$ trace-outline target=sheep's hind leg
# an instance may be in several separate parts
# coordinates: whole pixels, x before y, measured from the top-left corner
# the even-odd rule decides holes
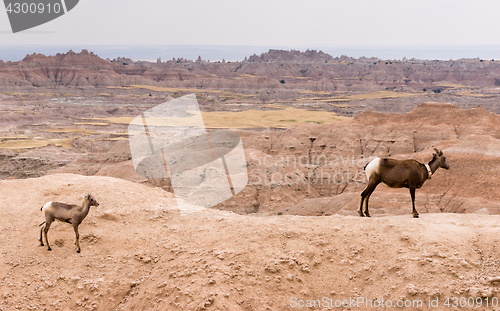
[[[52,222],[46,222],[43,228],[43,232],[45,233],[45,239],[47,246],[47,250],[50,251],[52,250],[49,243],[48,238],[48,231],[50,227],[51,223]]]
[[[360,216],[362,217],[367,216],[365,217],[370,217],[370,215],[368,211],[368,200],[371,195],[377,186],[378,182],[369,181],[368,185],[367,186],[363,191],[361,194],[362,199],[361,200],[359,212]],[[364,201],[365,201],[365,203],[364,216],[362,210]]]
[[[362,212],[363,205],[363,201],[364,203],[365,198],[362,194],[361,196],[361,200],[360,205],[358,212],[361,217],[364,217],[363,210]]]

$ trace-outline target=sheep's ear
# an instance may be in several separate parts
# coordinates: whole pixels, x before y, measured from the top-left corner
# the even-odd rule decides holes
[[[442,151],[441,153],[437,148],[434,148],[435,152],[435,154],[439,156],[440,155],[442,155]]]

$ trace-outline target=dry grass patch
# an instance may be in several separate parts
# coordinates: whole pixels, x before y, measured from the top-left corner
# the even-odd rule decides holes
[[[128,135],[127,133],[127,137],[117,137],[103,138],[97,139],[100,141],[128,141],[129,137],[128,139]]]
[[[72,146],[73,138],[69,139],[33,139],[15,140],[11,140],[0,142],[0,149],[21,150],[26,149],[39,148],[44,147],[51,143],[55,144],[55,145],[64,147],[65,148],[71,148]]]
[[[4,141],[15,140],[23,140],[30,139],[30,137],[26,136],[0,136],[0,142]]]
[[[76,122],[73,124],[78,125],[84,125],[101,126],[108,126],[109,124],[109,123],[93,122]]]
[[[488,94],[484,94],[469,92],[464,91],[462,92],[457,92],[453,95],[464,96],[474,97],[481,98],[490,98],[496,96],[494,95]]]
[[[127,133],[110,133],[110,135],[115,136],[124,137],[128,137],[129,134]]]
[[[244,74],[237,77],[231,78],[234,79],[239,79],[249,78],[253,78],[257,77],[253,74],[247,74],[249,73],[245,74]]]
[[[294,127],[309,123],[330,123],[350,119],[347,117],[343,117],[331,112],[319,111],[313,111],[288,107],[267,105],[266,107],[277,109],[275,110],[250,110],[235,112],[221,111],[196,113],[192,111],[192,116],[193,120],[202,117],[206,128],[232,128],[236,129],[245,128],[265,128],[269,127],[284,128]],[[153,125],[184,125],[190,122],[185,118],[163,117],[148,118],[148,124]],[[97,120],[110,123],[119,124],[130,124],[135,117],[112,117],[108,118],[89,118],[89,120]]]
[[[401,92],[387,91],[379,91],[377,92],[373,92],[361,94],[344,95],[340,96],[325,98],[318,97],[310,98],[297,98],[297,100],[302,101],[310,101],[331,102],[336,102],[355,101],[353,100],[359,101],[369,99],[387,99],[394,98],[411,97],[417,94],[412,93]]]
[[[107,88],[116,89],[145,89],[153,91],[161,92],[180,93],[211,93],[222,94],[219,96],[235,98],[244,98],[253,97],[256,95],[248,95],[230,92],[218,90],[206,90],[190,88],[181,88],[163,87],[147,85],[130,85],[123,87],[116,87],[110,86]]]
[[[257,110],[249,110],[237,112],[229,112],[225,111],[215,112],[203,112],[202,114],[206,128],[265,128],[269,127],[284,128],[294,127],[309,123],[331,123],[348,119],[350,118],[338,116],[337,114],[323,111],[313,111],[289,107],[275,106],[272,108],[277,108],[280,110],[271,110],[267,111]]]
[[[9,95],[10,96],[18,96],[25,97],[29,96],[46,97],[56,97],[56,94],[54,93],[46,93],[42,92],[30,93],[12,92],[2,92],[1,94]],[[62,96],[65,96],[65,94],[62,94]]]
[[[99,121],[94,123],[104,124],[130,124],[135,117],[110,117],[106,118],[80,118],[86,120]]]
[[[282,76],[282,78],[286,78],[301,79],[310,79],[307,77],[303,77],[289,76]]]
[[[333,106],[341,108],[347,108],[352,107],[352,105],[344,104],[340,104],[330,103],[331,106]]]
[[[10,110],[2,111],[4,113],[11,113],[26,114],[26,110],[22,109],[14,109]]]
[[[474,88],[470,86],[461,85],[452,83],[443,83],[435,85],[439,87],[444,87],[452,89],[470,88]]]
[[[305,91],[300,91],[299,94],[306,94],[323,95],[332,95],[332,92],[320,91],[304,90]],[[337,92],[336,90],[334,93]]]
[[[80,128],[62,128],[58,127],[60,128],[54,128],[50,129],[42,130],[43,132],[60,133],[73,133],[81,135],[89,135],[102,134],[102,133],[86,129]]]

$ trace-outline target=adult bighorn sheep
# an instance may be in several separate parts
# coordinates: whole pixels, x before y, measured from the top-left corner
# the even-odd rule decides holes
[[[432,174],[439,168],[450,169],[450,165],[446,162],[446,158],[440,150],[434,148],[435,152],[431,161],[427,164],[423,164],[413,159],[407,160],[400,160],[385,158],[376,158],[366,165],[365,169],[368,180],[368,184],[361,194],[361,201],[358,214],[362,217],[370,217],[368,209],[368,204],[369,198],[379,183],[383,182],[390,187],[395,188],[409,188],[411,196],[413,209],[412,211],[414,219],[420,217],[415,208],[415,189],[420,188],[426,180],[431,178]],[[364,215],[362,209],[363,203],[366,200]]]
[[[43,233],[45,233],[45,240],[49,251],[52,250],[49,244],[47,233],[50,227],[51,223],[55,220],[72,224],[76,235],[75,245],[77,246],[77,252],[80,253],[79,236],[78,227],[90,211],[90,206],[99,206],[99,204],[90,194],[86,194],[82,206],[62,203],[50,201],[41,207],[41,211],[44,213],[46,220],[38,226],[41,226],[40,233],[40,246],[44,246],[43,241]]]

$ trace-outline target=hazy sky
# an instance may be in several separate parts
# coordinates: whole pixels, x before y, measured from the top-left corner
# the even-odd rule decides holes
[[[500,46],[499,23],[500,2],[481,0],[470,1],[456,0],[342,0],[311,0],[307,1],[289,0],[215,0],[211,1],[201,0],[164,1],[142,0],[81,0],[74,9],[58,19],[24,32],[12,34],[6,11],[0,9],[0,47],[31,44],[52,46],[57,45],[168,45],[172,44],[276,46],[302,49],[307,48],[336,47],[377,48],[472,46]]]

